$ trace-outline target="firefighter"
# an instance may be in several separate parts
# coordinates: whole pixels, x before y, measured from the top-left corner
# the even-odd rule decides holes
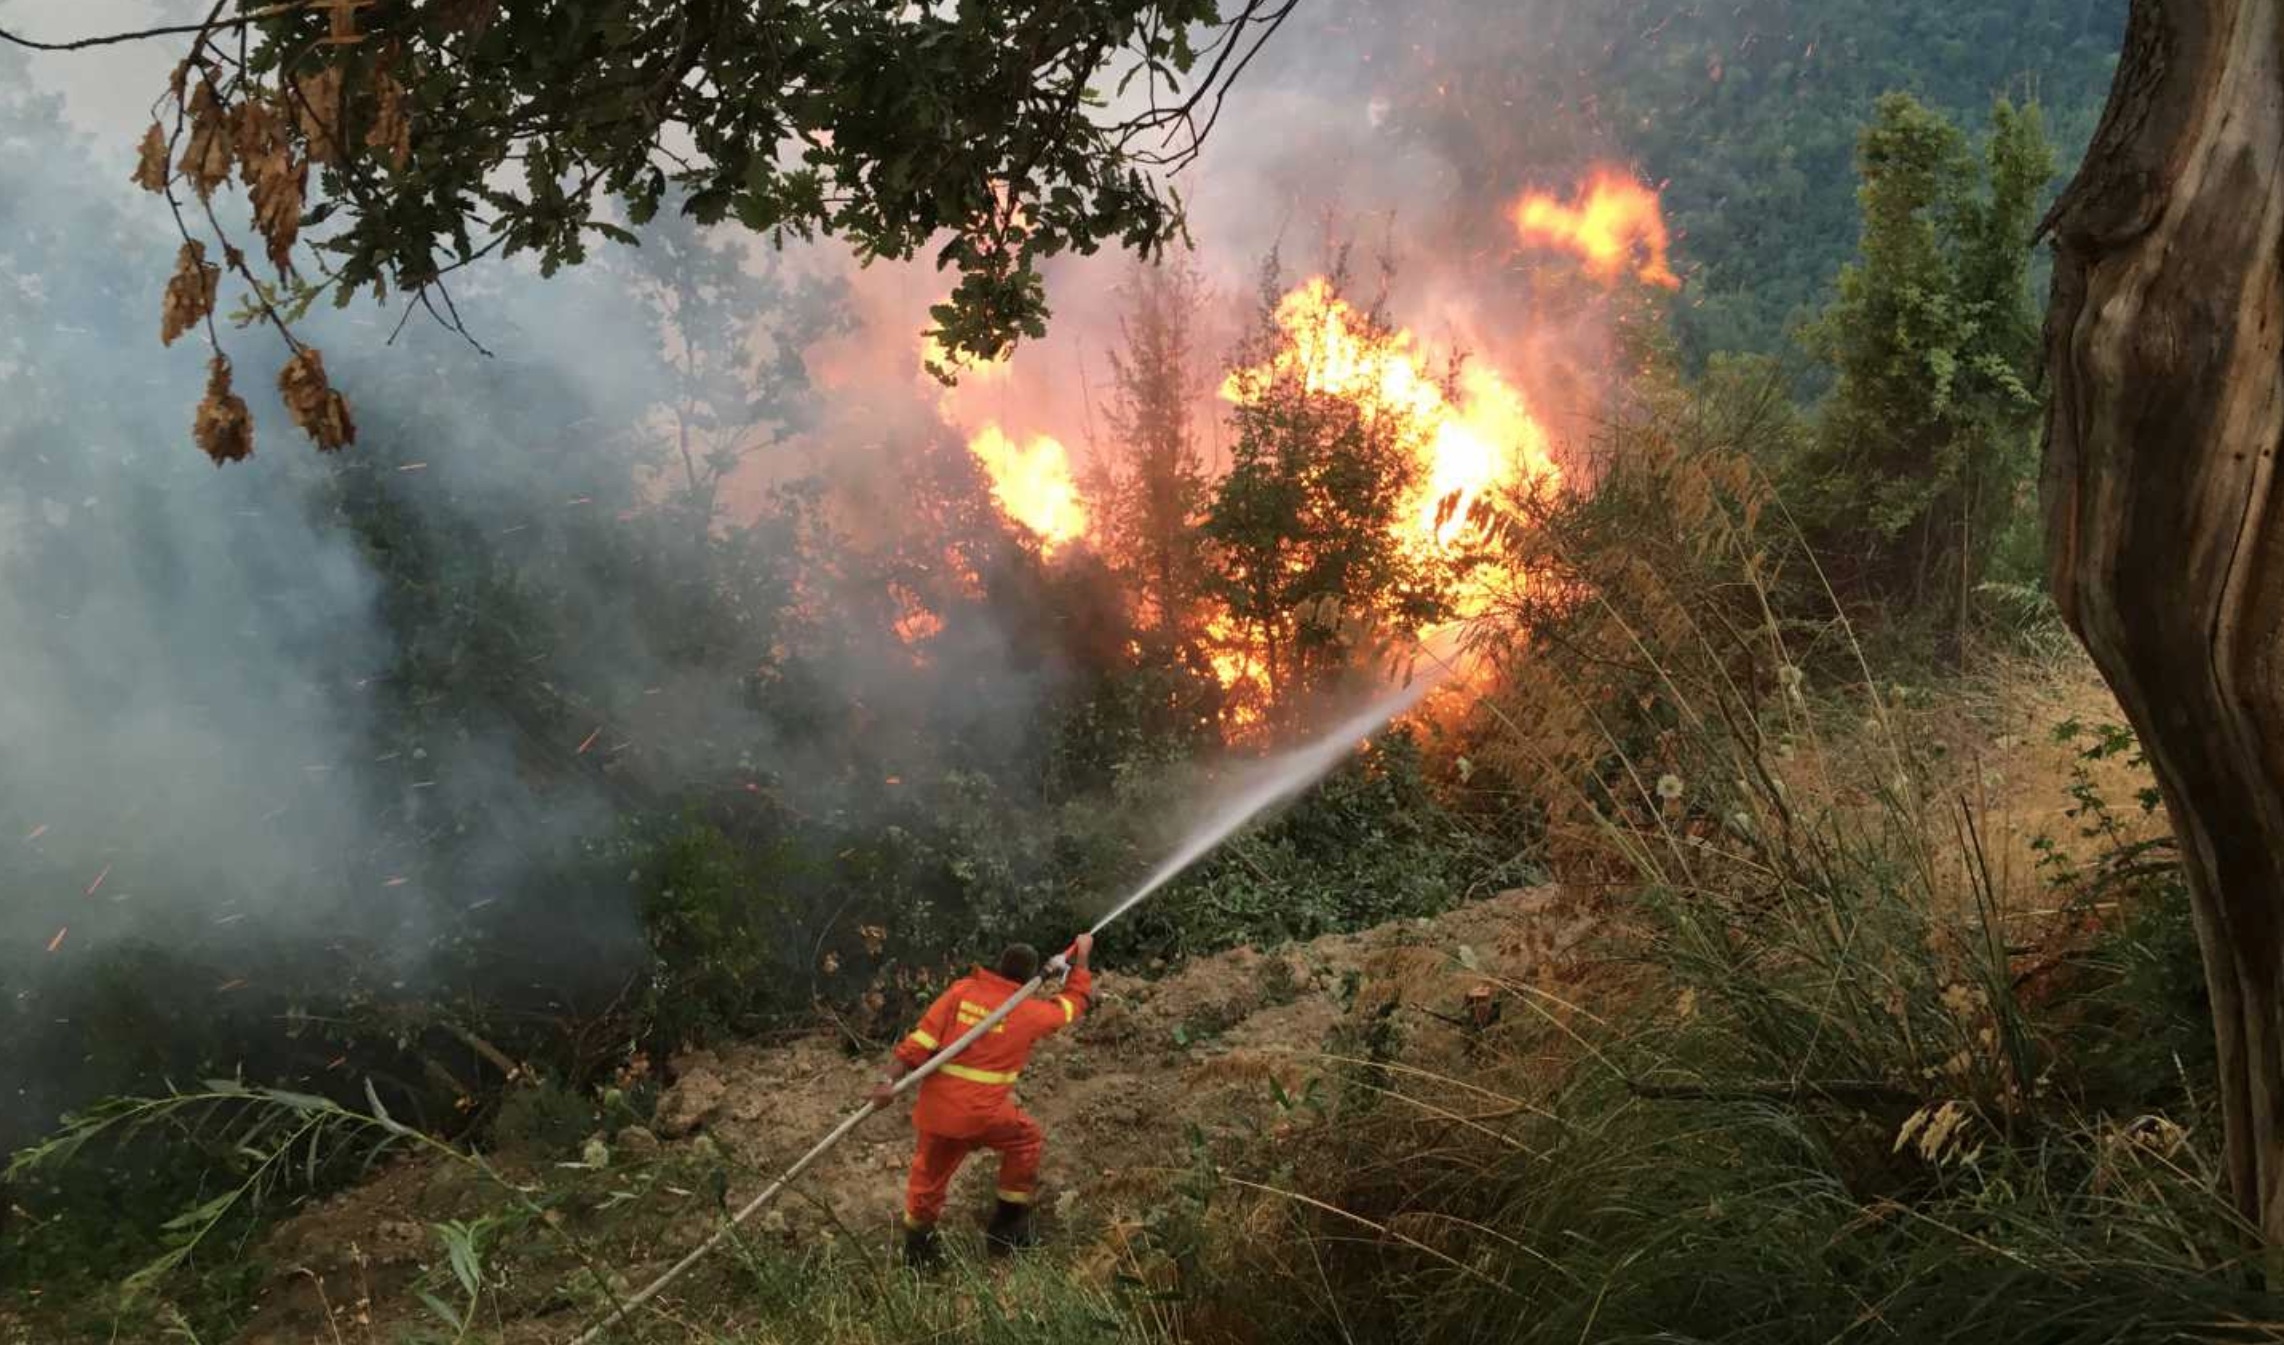
[[[1011,1089],[1037,1041],[1075,1022],[1090,1006],[1092,935],[1080,935],[1068,953],[1069,973],[1059,994],[1027,1000],[955,1058],[922,1081],[912,1117],[918,1145],[907,1182],[904,1255],[908,1264],[925,1269],[942,1259],[936,1229],[951,1180],[966,1157],[979,1146],[999,1153],[997,1201],[986,1231],[987,1249],[996,1258],[1033,1243],[1031,1212],[1044,1140],[1040,1125],[1018,1107]],[[991,971],[979,966],[940,995],[896,1049],[884,1077],[870,1096],[877,1107],[890,1104],[896,1082],[977,1023],[1039,973],[1040,956],[1033,946],[1009,945]]]

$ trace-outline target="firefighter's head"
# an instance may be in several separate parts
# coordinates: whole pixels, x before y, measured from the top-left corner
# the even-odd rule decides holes
[[[1040,962],[1040,955],[1035,947],[1024,943],[1015,943],[1007,946],[999,957],[996,968],[998,974],[1010,980],[1027,983],[1037,973]]]

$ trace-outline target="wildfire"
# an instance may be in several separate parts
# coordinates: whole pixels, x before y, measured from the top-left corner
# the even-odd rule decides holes
[[[1511,215],[1518,237],[1527,245],[1561,248],[1581,257],[1589,274],[1609,284],[1630,270],[1645,284],[1678,289],[1680,280],[1667,265],[1669,238],[1656,193],[1619,169],[1597,169],[1568,205],[1543,192],[1527,192],[1512,208]]]
[[[967,442],[969,450],[983,467],[991,483],[992,493],[1009,517],[1038,535],[1047,554],[1086,534],[1089,515],[1074,479],[1068,453],[1060,442],[1046,435],[1034,435],[1027,444],[1019,444],[994,424],[987,424]]]
[[[1489,491],[1534,483],[1559,484],[1560,470],[1549,452],[1548,439],[1520,392],[1483,364],[1464,366],[1453,390],[1430,372],[1430,364],[1408,331],[1380,334],[1321,277],[1309,280],[1280,300],[1275,316],[1284,340],[1268,364],[1234,372],[1222,383],[1221,396],[1240,404],[1257,398],[1275,377],[1297,375],[1311,392],[1370,401],[1376,408],[1407,418],[1425,452],[1419,480],[1398,528],[1405,540],[1433,549],[1449,548],[1467,529],[1471,510]]]

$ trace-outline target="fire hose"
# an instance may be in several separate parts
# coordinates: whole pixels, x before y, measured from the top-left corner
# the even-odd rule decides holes
[[[608,1330],[656,1296],[692,1266],[729,1239],[745,1221],[776,1198],[831,1149],[882,1106],[868,1099],[734,1214],[726,1224],[645,1287],[620,1302],[605,1317],[575,1339],[574,1345],[592,1345]],[[1035,976],[973,1026],[893,1084],[892,1097],[913,1088],[1006,1018],[1015,1008],[1038,992],[1050,978],[1062,976],[1068,969],[1067,952],[1056,956]]]

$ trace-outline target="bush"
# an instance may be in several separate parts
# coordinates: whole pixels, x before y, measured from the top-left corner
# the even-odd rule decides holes
[[[1376,739],[1372,750],[1351,760],[1291,807],[1228,842],[1110,933],[1115,952],[1127,958],[1188,956],[1243,944],[1265,947],[1447,910],[1468,897],[1527,881],[1533,872],[1495,847],[1491,838],[1438,800],[1427,779],[1421,749],[1414,732],[1400,727]]]

